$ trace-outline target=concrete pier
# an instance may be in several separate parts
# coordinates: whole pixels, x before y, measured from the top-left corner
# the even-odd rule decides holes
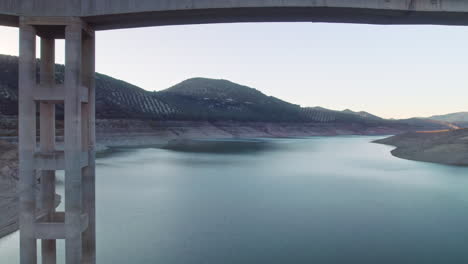
[[[37,263],[37,250],[35,233],[36,213],[36,183],[34,158],[34,154],[36,150],[36,104],[33,97],[33,91],[36,87],[36,44],[35,40],[36,34],[36,30],[32,25],[22,24],[20,27],[20,47],[19,70],[19,165],[19,186],[18,190],[20,203],[19,207],[20,243],[20,264],[33,264]]]
[[[55,104],[43,101],[39,102],[40,108],[40,151],[44,153],[49,153],[55,151]],[[50,38],[41,38],[41,53],[40,76],[40,85],[46,89],[51,89],[55,84],[55,40]],[[55,170],[42,170],[40,176],[40,211],[45,214],[44,219],[47,221],[52,221],[55,210]],[[42,239],[42,263],[47,264],[56,264],[56,245],[55,240]]]
[[[19,141],[20,155],[20,183],[19,187],[20,203],[20,264],[37,264],[37,239],[42,241],[42,264],[56,264],[56,239],[64,239],[66,247],[66,264],[96,263],[95,208],[95,130],[94,120],[95,110],[94,99],[95,43],[93,30],[79,18],[38,18],[22,17],[20,21],[20,56],[19,111],[20,137]],[[55,80],[55,42],[56,38],[65,38],[65,74],[64,85],[57,84]],[[65,114],[65,138],[64,151],[56,150],[55,135],[55,104],[64,104]],[[55,212],[55,174],[56,170],[65,170],[65,212]],[[36,36],[41,37],[40,79],[36,81]],[[39,148],[36,141],[36,117],[39,113],[39,120]],[[40,198],[36,201],[37,190]]]
[[[83,39],[82,68],[82,77],[83,85],[87,88],[88,98],[88,103],[83,105],[82,114],[82,133],[85,139],[82,143],[84,151],[88,153],[88,166],[83,169],[83,210],[88,216],[88,227],[83,233],[82,241],[83,245],[83,264],[90,264],[96,263],[96,217],[95,194],[95,147],[96,143],[95,128],[95,41],[94,32],[87,32],[92,35],[86,35]]]
[[[64,107],[65,109],[65,222],[66,256],[66,263],[75,264],[80,264],[82,257],[82,248],[81,215],[83,211],[82,200],[82,174],[81,159],[82,149],[81,112],[82,108],[81,101],[81,75],[82,31],[80,25],[67,25],[65,29],[65,103]]]

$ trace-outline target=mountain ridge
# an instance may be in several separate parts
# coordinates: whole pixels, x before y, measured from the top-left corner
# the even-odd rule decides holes
[[[96,73],[96,114],[98,119],[126,119],[159,120],[213,121],[258,122],[295,122],[299,123],[310,122],[320,123],[355,124],[374,127],[387,126],[406,131],[447,128],[442,122],[419,119],[391,120],[384,119],[363,111],[355,112],[351,110],[339,111],[316,107],[302,107],[263,93],[257,89],[242,85],[226,80],[197,77],[188,79],[169,88],[161,91],[151,92],[129,83],[100,73]],[[18,69],[18,58],[13,56],[0,55],[0,115],[17,115]],[[64,76],[64,65],[56,65],[56,81],[62,84]],[[57,105],[58,116],[63,115],[63,107]]]
[[[436,115],[429,117],[428,118],[428,119],[440,121],[447,122],[451,123],[462,128],[468,128],[468,112],[454,112],[456,113],[452,113],[440,115]]]

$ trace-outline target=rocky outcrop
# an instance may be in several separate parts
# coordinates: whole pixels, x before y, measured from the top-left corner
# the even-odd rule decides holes
[[[0,140],[0,237],[4,236],[17,230],[18,226],[18,217],[17,213],[18,209],[18,198],[16,192],[18,177],[18,157],[16,145],[10,144]]]
[[[468,129],[459,129],[455,130],[451,130],[431,132],[419,132],[407,133],[390,137],[383,139],[374,141],[374,142],[394,146],[397,148],[391,151],[392,155],[402,158],[412,160],[439,163],[443,164],[468,166]]]

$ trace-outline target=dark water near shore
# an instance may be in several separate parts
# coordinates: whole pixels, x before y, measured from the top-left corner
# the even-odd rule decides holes
[[[167,264],[274,263],[321,263],[397,264],[468,263],[468,168],[454,167],[403,160],[390,156],[391,147],[368,143],[376,137],[331,137],[308,139],[253,141],[238,144],[234,141],[220,147],[221,142],[208,146],[198,142],[183,146],[176,144],[168,149],[121,149],[98,160],[97,200],[98,212],[98,264],[138,264],[161,263]],[[18,235],[14,234],[0,240],[0,263],[18,263]]]

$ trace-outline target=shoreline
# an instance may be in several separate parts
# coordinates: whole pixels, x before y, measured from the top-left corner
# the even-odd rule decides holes
[[[468,166],[468,129],[458,129],[439,132],[414,132],[397,135],[373,141],[373,143],[388,145],[396,147],[390,153],[395,157],[415,161],[427,162],[455,166]]]

